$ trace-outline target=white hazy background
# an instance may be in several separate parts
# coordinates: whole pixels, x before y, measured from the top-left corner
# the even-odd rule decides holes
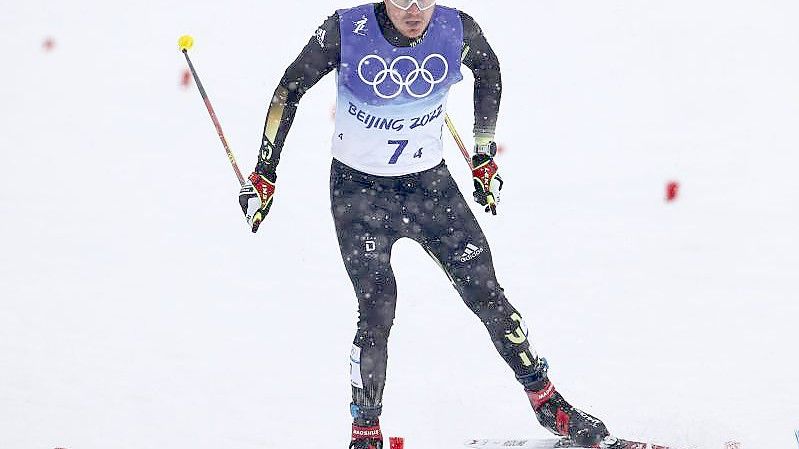
[[[237,202],[238,186],[196,88],[178,85],[185,63],[175,41],[188,32],[197,40],[191,54],[244,173],[254,166],[268,101],[282,73],[321,22],[345,1],[114,2],[93,0],[50,2],[2,2],[0,31],[0,449],[210,449],[345,448],[350,438],[348,352],[355,329],[356,301],[338,253],[328,202],[329,144],[335,77],[331,74],[304,97],[282,156],[275,206],[257,235],[248,232]],[[799,3],[787,0],[589,0],[502,2],[451,0],[478,20],[502,61],[504,92],[497,138],[506,148],[498,160],[506,184],[498,217],[480,215],[506,294],[527,319],[535,347],[550,360],[552,378],[568,400],[602,418],[615,434],[690,448],[722,448],[726,440],[739,440],[745,449],[796,447],[793,432],[799,425],[798,351],[799,195],[799,59]],[[456,449],[468,438],[549,436],[536,422],[526,398],[486,335],[432,260],[412,241],[400,241],[393,257],[400,295],[391,344],[383,433],[404,436],[409,449]],[[451,91],[450,112],[466,137],[471,134],[471,77],[465,69],[466,80]],[[446,159],[468,198],[470,175],[447,135]],[[663,201],[667,181],[681,182],[680,196],[674,204]],[[41,49],[48,35],[56,41],[52,52]]]

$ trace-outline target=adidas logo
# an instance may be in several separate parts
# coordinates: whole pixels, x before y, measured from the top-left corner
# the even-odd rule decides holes
[[[478,247],[470,243],[469,243],[460,258],[460,262],[466,262],[475,258],[481,254],[485,250],[481,247]]]

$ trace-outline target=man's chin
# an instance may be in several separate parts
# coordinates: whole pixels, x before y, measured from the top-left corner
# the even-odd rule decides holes
[[[415,28],[413,29],[409,29],[405,30],[405,33],[404,33],[406,37],[414,39],[420,37],[422,34],[423,30],[420,28]]]

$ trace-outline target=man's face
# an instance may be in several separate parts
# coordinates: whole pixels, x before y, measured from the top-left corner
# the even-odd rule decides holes
[[[392,3],[392,0],[384,0],[389,18],[400,33],[405,36],[411,39],[420,37],[427,27],[431,19],[435,7],[428,8],[427,10],[421,11],[416,3],[412,4],[408,10],[403,10]]]

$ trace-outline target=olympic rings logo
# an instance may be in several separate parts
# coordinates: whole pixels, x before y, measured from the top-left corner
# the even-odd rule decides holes
[[[360,62],[358,66],[358,75],[364,83],[372,87],[376,95],[384,99],[390,99],[398,97],[404,89],[414,98],[422,98],[431,94],[435,86],[446,79],[448,72],[448,64],[446,58],[439,54],[435,53],[426,57],[421,64],[413,57],[405,55],[395,58],[389,66],[385,60],[377,55],[367,55]],[[371,80],[367,79],[363,72],[364,65],[368,65],[371,60],[376,60],[378,64],[382,65],[382,69],[375,73]],[[437,78],[428,68],[428,63],[436,58],[443,63],[443,74]],[[403,76],[397,69],[397,65],[403,61],[409,61],[413,67],[407,75]],[[396,90],[389,94],[381,92],[380,87],[390,77],[390,83],[397,85]],[[414,91],[412,85],[421,78],[418,84],[428,84],[427,89],[421,93]]]

